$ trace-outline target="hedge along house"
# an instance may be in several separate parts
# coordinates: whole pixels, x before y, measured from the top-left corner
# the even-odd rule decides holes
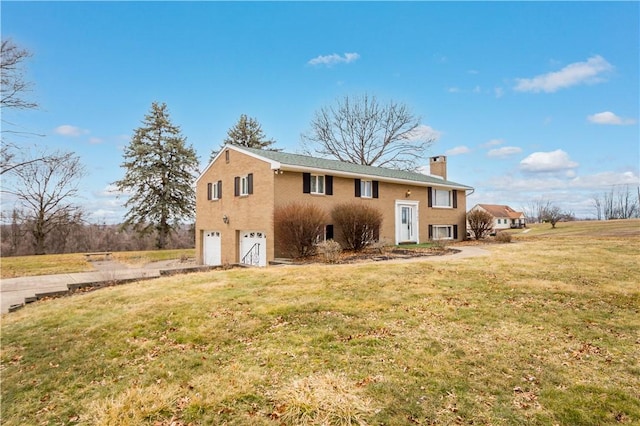
[[[286,251],[278,244],[278,236],[274,232],[274,211],[279,207],[294,203],[313,203],[325,210],[330,218],[333,206],[347,202],[368,203],[383,212],[383,222],[378,234],[380,239],[395,244],[425,242],[432,239],[462,240],[465,234],[466,212],[466,193],[471,187],[446,180],[446,156],[430,157],[430,175],[425,174],[354,164],[308,156],[229,145],[225,145],[196,181],[196,255],[198,263],[211,265],[238,264],[265,266],[276,258],[285,256]],[[340,230],[327,222],[324,238],[340,240]]]

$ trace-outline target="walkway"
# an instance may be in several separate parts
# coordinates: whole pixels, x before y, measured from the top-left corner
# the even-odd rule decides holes
[[[154,278],[165,275],[215,269],[215,267],[186,264],[175,261],[154,262],[141,268],[130,268],[126,265],[113,261],[92,262],[97,271],[89,272],[36,276],[14,278],[0,280],[0,302],[2,314],[44,297],[64,295],[83,287],[99,287],[107,285]],[[459,252],[451,255],[418,257],[388,260],[382,262],[397,263],[435,261],[447,261],[489,255],[489,251],[477,246],[455,246]]]

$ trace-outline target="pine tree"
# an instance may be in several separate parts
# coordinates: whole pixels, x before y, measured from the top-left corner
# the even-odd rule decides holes
[[[232,144],[252,148],[272,150],[278,150],[269,147],[275,143],[275,141],[271,139],[267,139],[263,131],[261,126],[257,120],[246,115],[242,114],[236,124],[227,131],[227,136],[223,142],[223,144]],[[214,149],[211,154],[211,159],[212,161],[219,151]]]
[[[131,226],[141,234],[147,234],[153,231],[157,231],[156,247],[160,249],[165,247],[170,234],[182,219],[192,218],[195,207],[195,193],[193,184],[198,168],[198,161],[196,153],[192,146],[186,146],[186,139],[180,134],[180,128],[171,123],[166,104],[153,102],[149,113],[145,117],[142,127],[137,128],[129,146],[124,151],[124,161],[121,166],[126,170],[124,178],[113,183],[119,190],[130,195],[124,206],[130,209],[125,217],[124,227]]]

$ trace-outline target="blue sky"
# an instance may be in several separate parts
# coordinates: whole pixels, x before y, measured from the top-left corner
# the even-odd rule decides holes
[[[110,192],[110,184],[122,177],[122,150],[154,101],[166,102],[172,119],[199,154],[204,168],[212,149],[218,146],[242,113],[257,119],[276,146],[289,152],[301,151],[300,134],[308,130],[315,111],[346,95],[374,94],[379,100],[404,102],[438,138],[428,155],[448,155],[448,179],[475,187],[467,207],[480,203],[508,204],[519,210],[535,199],[549,200],[582,217],[595,217],[592,196],[611,189],[611,185],[639,185],[640,12],[638,2],[347,2],[1,2],[2,39],[9,37],[34,54],[27,64],[27,79],[33,83],[31,98],[39,103],[41,109],[21,112],[2,111],[3,119],[44,137],[20,138],[20,144],[77,151],[87,169],[80,202],[94,222],[118,223],[122,218],[124,199]],[[11,207],[5,197],[2,208]]]

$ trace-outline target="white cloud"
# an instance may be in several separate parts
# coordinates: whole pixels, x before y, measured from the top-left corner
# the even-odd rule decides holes
[[[522,149],[518,147],[507,146],[499,148],[493,149],[491,149],[487,154],[487,156],[492,157],[507,157],[513,155],[518,154],[522,152]]]
[[[438,140],[442,133],[438,131],[427,125],[422,124],[417,126],[414,130],[407,135],[407,139],[411,141],[412,140]]]
[[[68,125],[62,125],[55,128],[54,131],[57,134],[64,136],[76,137],[84,135],[89,133],[89,131],[85,129],[80,128],[76,126]]]
[[[598,113],[594,114],[587,117],[589,121],[596,124],[607,125],[630,125],[636,122],[634,119],[622,118],[618,116],[612,112],[608,111]]]
[[[89,139],[89,143],[93,145],[96,144],[100,144],[104,141],[100,138],[94,137],[90,137]]]
[[[513,88],[517,91],[538,93],[540,92],[553,93],[560,89],[582,84],[592,84],[604,81],[602,74],[612,70],[613,66],[606,61],[603,57],[598,55],[590,57],[586,62],[578,62],[567,65],[559,71],[539,75],[532,78],[520,78],[516,79],[517,85]]]
[[[346,53],[342,56],[334,53],[330,55],[324,55],[318,56],[308,61],[308,64],[314,66],[319,65],[323,65],[330,66],[341,63],[350,63],[355,61],[361,57],[358,53]]]
[[[501,98],[504,94],[504,89],[501,87],[496,87],[494,90],[495,97],[497,98]]]
[[[466,146],[458,146],[453,148],[446,151],[445,150],[445,155],[452,156],[470,153],[472,151]]]
[[[579,164],[571,160],[565,151],[559,149],[551,152],[536,152],[523,159],[520,163],[520,168],[522,171],[535,173],[542,172],[557,172],[566,171],[578,167]]]
[[[500,139],[492,139],[485,143],[486,144],[481,145],[482,147],[487,148],[492,146],[496,146],[500,145],[504,143],[504,140]]]

